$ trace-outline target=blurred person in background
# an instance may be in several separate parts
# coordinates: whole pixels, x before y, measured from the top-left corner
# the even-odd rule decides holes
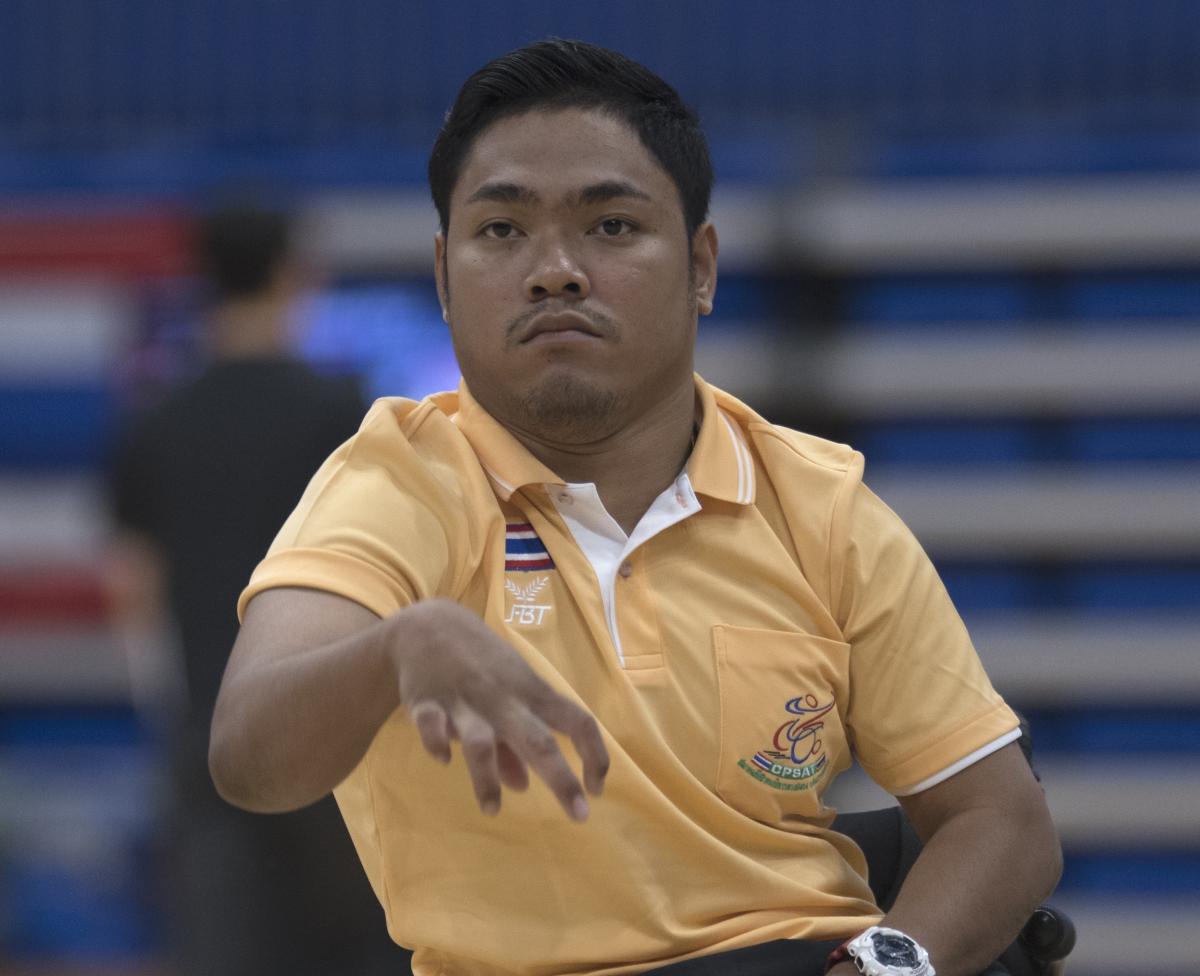
[[[383,918],[331,798],[299,813],[263,819],[232,808],[217,797],[207,771],[209,724],[226,658],[238,627],[234,607],[240,589],[312,475],[329,453],[356,431],[366,408],[354,379],[321,377],[294,356],[290,345],[297,303],[307,285],[289,214],[257,207],[231,205],[211,212],[198,222],[196,256],[211,302],[203,324],[210,360],[198,377],[174,390],[128,428],[116,452],[111,488],[117,535],[111,554],[109,574],[114,620],[127,639],[136,694],[169,722],[172,773],[166,860],[168,936],[170,959],[180,976],[279,976],[394,973],[406,957],[387,937]],[[182,655],[179,695],[171,695],[169,644],[152,638],[169,620]]]

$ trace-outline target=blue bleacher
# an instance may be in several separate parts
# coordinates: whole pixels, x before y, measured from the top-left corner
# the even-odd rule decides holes
[[[1155,614],[1183,615],[1200,618],[1200,562],[1161,562],[1065,563],[1054,566],[934,559],[949,595],[964,615],[980,612],[1012,611],[1021,613],[1052,610],[1080,615],[1101,615],[1115,613],[1141,613],[1153,619]]]
[[[456,3],[360,0],[344,5],[305,0],[280,4],[131,0],[92,4],[60,0],[10,0],[0,6],[0,187],[21,192],[68,186],[166,192],[212,185],[224,176],[252,175],[293,186],[310,181],[418,180],[429,142],[462,78],[490,57],[542,36],[577,36],[621,49],[672,79],[720,140],[716,155],[727,178],[780,179],[829,168],[874,177],[1195,170],[1200,164],[1200,142],[1194,134],[1200,75],[1194,53],[1200,22],[1197,5],[1164,1],[1152,16],[1137,0],[1105,0],[1099,17],[1093,0],[1006,4],[824,2],[778,0],[756,3],[614,0],[598,7],[536,0],[460,0]]]
[[[1200,416],[1145,416],[1141,417],[1093,417],[1082,419],[1035,418],[868,420],[856,424],[852,444],[864,454],[873,470],[883,466],[940,466],[956,469],[1036,464],[1135,465],[1142,471],[1149,462],[1167,466],[1200,460]]]
[[[976,421],[947,421],[943,420],[892,422],[886,421],[864,422],[857,425],[853,439],[854,446],[864,454],[872,470],[884,465],[902,465],[913,466],[935,464],[957,467],[1004,466],[1034,462],[1042,452],[1037,424],[1016,420]]]
[[[1068,315],[1080,320],[1102,322],[1114,319],[1167,319],[1200,320],[1200,272],[1190,268],[1149,272],[1079,273],[1065,276],[1061,288],[1064,294],[1064,307]]]
[[[1172,847],[1166,850],[1106,851],[1070,851],[1065,855],[1063,875],[1055,897],[1086,895],[1125,900],[1135,898],[1141,903],[1165,902],[1182,897],[1193,899],[1200,894],[1200,857],[1191,848],[1179,849]]]
[[[842,302],[841,317],[857,329],[898,331],[929,326],[938,328],[948,323],[992,331],[1015,329],[1035,313],[1036,292],[1029,281],[1016,274],[968,273],[880,275],[858,279],[850,283]]]
[[[67,386],[27,385],[0,385],[0,472],[17,469],[66,470],[98,466],[110,455],[115,423],[116,392],[112,385],[83,383]]]
[[[1083,611],[1112,613],[1121,612],[1170,611],[1177,615],[1200,618],[1200,562],[1163,561],[1152,563],[1092,563],[1078,569],[1064,578],[1062,598],[1064,607],[1076,607]]]
[[[1131,756],[1164,758],[1181,757],[1200,758],[1200,710],[1189,707],[1161,704],[1153,706],[1118,701],[1077,704],[1066,703],[1056,708],[1023,709],[1023,713],[1034,729],[1035,753],[1074,754],[1084,763],[1105,756]]]
[[[0,844],[0,903],[6,906],[0,933],[0,960],[35,962],[48,958],[94,963],[102,959],[126,960],[146,957],[161,946],[162,908],[156,896],[160,806],[157,772],[160,762],[154,737],[127,705],[82,706],[61,705],[0,707],[0,779],[7,803],[0,821],[4,843]]]
[[[964,178],[1060,177],[1193,172],[1200,168],[1200,136],[1188,130],[1187,112],[1180,110],[1179,131],[1095,134],[1087,132],[1065,134],[1060,126],[1033,125],[1000,132],[986,130],[972,134],[877,137],[871,155],[863,161],[860,176],[888,180]]]
[[[1200,416],[1126,419],[1087,420],[1066,424],[1062,439],[1066,456],[1083,463],[1113,464],[1193,462],[1200,461]]]

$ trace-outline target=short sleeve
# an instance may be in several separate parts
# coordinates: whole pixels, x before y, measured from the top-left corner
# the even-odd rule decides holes
[[[851,472],[836,511],[834,542],[836,617],[850,648],[849,732],[857,760],[879,785],[895,794],[903,794],[1005,736],[1018,727],[1018,719],[992,687],[964,625],[928,556],[902,521]]]
[[[415,449],[402,430],[401,418],[382,400],[369,413],[358,433],[334,452],[319,469],[252,576],[238,603],[239,618],[252,598],[263,590],[280,587],[301,587],[322,590],[357,602],[384,617],[414,602],[450,592],[458,572],[457,539],[462,510],[452,482]]]

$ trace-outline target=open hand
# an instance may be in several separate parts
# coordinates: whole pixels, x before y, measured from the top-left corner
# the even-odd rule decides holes
[[[428,600],[403,610],[407,640],[391,649],[403,707],[417,728],[426,751],[446,763],[451,760],[451,742],[458,739],[481,811],[492,816],[500,810],[502,785],[515,790],[527,789],[531,768],[549,787],[569,816],[581,822],[588,816],[588,804],[581,785],[564,758],[553,731],[568,735],[582,761],[584,784],[591,795],[601,794],[609,760],[596,720],[585,708],[553,691],[506,642],[488,628],[477,615],[449,600]]]

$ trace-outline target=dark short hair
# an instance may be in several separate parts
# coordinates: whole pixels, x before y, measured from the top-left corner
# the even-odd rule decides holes
[[[553,38],[522,47],[492,61],[467,78],[448,114],[433,147],[428,168],[430,188],[443,233],[448,230],[451,196],[467,154],[483,131],[498,121],[535,109],[598,108],[626,122],[671,178],[679,193],[689,239],[708,216],[713,174],[707,143],[696,113],[685,105],[674,88],[647,68],[619,53],[581,41]]]
[[[283,263],[292,255],[293,221],[289,215],[279,210],[239,203],[223,205],[201,215],[196,228],[196,248],[199,268],[217,300],[251,297],[265,290]]]

